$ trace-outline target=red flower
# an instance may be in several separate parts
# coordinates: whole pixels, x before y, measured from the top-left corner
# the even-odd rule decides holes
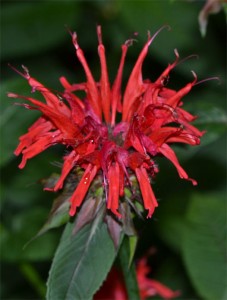
[[[26,79],[32,88],[32,92],[38,91],[43,95],[45,102],[38,101],[33,98],[11,93],[7,96],[26,100],[30,104],[22,104],[26,108],[39,110],[43,115],[29,128],[27,133],[21,136],[19,145],[15,151],[16,155],[22,154],[22,161],[18,168],[23,168],[28,160],[54,144],[64,144],[69,152],[63,157],[64,161],[60,178],[52,190],[56,191],[62,188],[65,180],[70,172],[78,165],[85,170],[83,175],[71,198],[70,216],[73,216],[83,201],[88,190],[96,175],[101,174],[106,195],[107,208],[120,218],[119,205],[119,198],[124,195],[124,187],[131,187],[130,175],[134,173],[138,181],[145,207],[148,211],[148,217],[151,217],[158,204],[149,180],[159,171],[153,159],[157,155],[163,155],[174,164],[181,178],[189,180],[195,185],[196,181],[190,178],[180,165],[176,155],[169,145],[173,143],[183,143],[197,146],[203,133],[190,124],[196,117],[182,109],[182,99],[196,83],[196,75],[193,81],[189,83],[178,91],[167,88],[165,82],[171,71],[179,61],[179,55],[175,49],[176,60],[166,68],[156,81],[143,80],[142,73],[142,66],[150,45],[160,30],[152,37],[148,36],[148,40],[141,52],[129,77],[123,97],[121,95],[121,86],[125,57],[132,40],[128,40],[122,46],[122,55],[116,77],[112,87],[109,82],[104,45],[102,41],[101,27],[97,26],[98,43],[98,51],[101,67],[101,75],[100,80],[96,82],[90,70],[83,52],[79,45],[76,33],[72,33],[72,40],[76,50],[76,55],[83,67],[86,77],[86,82],[78,84],[70,84],[63,76],[59,79],[65,89],[64,93],[56,94],[31,77],[27,69],[23,65],[24,73],[19,73]],[[82,89],[86,94],[85,99],[80,99],[75,93]],[[118,112],[121,116],[121,122],[116,124],[116,116]]]
[[[147,257],[144,257],[139,260],[136,270],[138,285],[139,286],[140,296],[142,300],[155,295],[159,295],[160,296],[164,299],[171,299],[179,296],[181,292],[177,291],[173,291],[158,281],[153,279],[148,278],[147,275],[151,272],[151,268],[147,265]]]
[[[164,299],[172,299],[177,297],[180,295],[180,291],[173,291],[167,287],[163,284],[156,280],[148,278],[147,275],[151,272],[151,268],[147,264],[147,257],[142,257],[138,262],[136,269],[136,273],[139,291],[140,297],[141,300],[145,300],[146,298],[158,295]],[[112,268],[105,281],[98,292],[94,295],[94,300],[128,300],[127,291],[124,282],[123,276],[121,272],[116,268]]]

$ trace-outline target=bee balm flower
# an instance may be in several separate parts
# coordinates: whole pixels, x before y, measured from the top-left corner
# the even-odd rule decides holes
[[[27,133],[21,136],[19,145],[15,151],[16,155],[22,154],[22,161],[18,167],[22,169],[28,160],[42,152],[49,147],[59,143],[66,146],[68,154],[63,157],[64,162],[62,167],[61,176],[52,190],[56,191],[62,188],[67,177],[74,168],[78,166],[84,170],[82,177],[70,199],[71,205],[69,213],[72,217],[82,203],[89,188],[96,176],[101,176],[105,192],[107,209],[120,218],[119,203],[124,195],[124,187],[132,187],[131,177],[134,173],[139,185],[145,209],[149,212],[147,217],[151,217],[158,204],[151,185],[150,181],[158,171],[154,159],[156,155],[162,155],[173,163],[180,177],[191,181],[195,185],[196,181],[190,178],[179,163],[176,154],[171,148],[171,144],[178,143],[193,145],[198,145],[203,133],[190,123],[196,118],[182,108],[182,98],[189,93],[196,82],[196,77],[178,91],[166,87],[165,83],[171,71],[179,61],[179,53],[175,50],[176,59],[173,63],[168,65],[161,75],[153,82],[149,80],[144,80],[142,74],[142,66],[150,45],[160,30],[152,37],[148,36],[148,40],[141,51],[129,77],[123,97],[121,93],[122,76],[127,51],[133,40],[126,41],[122,46],[122,53],[116,77],[112,85],[109,81],[106,61],[105,48],[102,41],[101,27],[97,26],[98,42],[98,52],[101,68],[101,76],[99,81],[95,80],[78,41],[76,33],[72,33],[72,40],[76,50],[76,55],[84,70],[87,82],[74,84],[70,84],[65,77],[61,77],[60,81],[64,88],[64,93],[56,94],[31,77],[26,67],[23,67],[24,73],[20,73],[32,88],[32,92],[38,91],[43,95],[45,102],[39,101],[31,97],[27,97],[12,93],[7,94],[13,98],[21,98],[27,101],[24,107],[39,110],[41,115],[35,123],[29,128]],[[77,91],[85,91],[85,99],[80,99],[77,95]],[[116,114],[121,117],[121,121],[116,124]]]

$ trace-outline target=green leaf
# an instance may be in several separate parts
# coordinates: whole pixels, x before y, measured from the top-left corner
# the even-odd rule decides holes
[[[119,257],[122,270],[124,276],[124,280],[126,285],[128,297],[129,299],[138,300],[140,299],[138,285],[136,275],[135,265],[133,264],[132,263],[129,267],[130,259],[130,241],[129,237],[125,236],[119,252]]]
[[[50,213],[47,221],[43,226],[35,237],[36,238],[42,235],[51,229],[59,227],[64,224],[69,220],[69,201],[64,201],[58,209],[58,211],[52,212]],[[59,199],[61,197],[60,195]]]
[[[94,221],[85,226],[78,232],[74,235],[72,234],[75,224],[73,223],[68,223],[66,227],[55,255],[49,275],[47,286],[47,300],[53,300],[74,299],[89,300],[99,288],[106,277],[112,265],[117,253],[108,232],[106,224],[102,221],[103,213],[102,213],[94,219]]]
[[[2,225],[0,237],[1,259],[6,262],[27,261],[41,261],[50,259],[53,255],[55,249],[57,245],[58,235],[53,234],[49,233],[42,237],[30,243],[25,248],[25,245],[38,230],[40,228],[42,221],[45,217],[47,213],[46,209],[38,208],[18,214],[17,216],[12,217],[11,225],[12,227]],[[40,251],[40,245],[42,245],[42,251]]]
[[[69,198],[70,198],[69,194],[67,190],[63,190],[63,191],[54,201],[50,212],[47,220],[34,238],[36,238],[41,235],[45,233],[51,229],[56,228],[68,222],[69,220],[69,209],[70,205]],[[59,175],[54,173],[47,180],[43,180],[44,186],[47,187],[50,185],[50,187],[54,187],[53,186],[59,178]]]
[[[13,3],[3,6],[1,10],[1,23],[4,30],[2,33],[1,54],[2,58],[14,57],[20,55],[29,55],[32,53],[38,53],[43,50],[47,49],[58,44],[67,37],[67,32],[64,26],[66,23],[70,28],[76,19],[79,11],[78,6],[76,2],[70,1],[65,2],[63,6],[61,2],[41,1],[37,1],[35,2],[27,2]]]
[[[129,254],[130,252],[129,258],[129,262],[128,266],[130,267],[132,263],[135,253],[138,241],[138,236],[134,235],[135,236],[129,236]]]
[[[189,210],[187,215],[188,225],[185,229],[182,248],[184,261],[188,270],[192,282],[203,299],[211,300],[216,299],[224,299],[224,295],[226,288],[226,213],[225,215],[226,209],[225,197],[215,194],[213,195],[194,196],[190,204]]]

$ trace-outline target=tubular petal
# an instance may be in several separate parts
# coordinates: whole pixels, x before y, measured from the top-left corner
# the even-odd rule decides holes
[[[117,217],[121,217],[121,215],[117,210],[119,205],[119,201],[120,183],[120,173],[119,164],[116,162],[110,166],[108,172],[108,189],[109,189],[108,193],[107,208],[111,210]]]
[[[101,32],[101,28],[99,25],[97,28],[97,31],[99,39],[98,53],[100,58],[101,69],[100,88],[101,92],[102,108],[105,120],[108,123],[110,123],[110,112],[111,94],[109,81],[108,74],[106,60],[105,52],[105,48],[103,44],[102,45]]]
[[[178,160],[174,152],[168,145],[164,143],[159,149],[160,153],[161,153],[166,157],[173,163],[177,170],[180,177],[181,178],[191,181],[193,185],[197,185],[197,184],[196,180],[189,178],[187,174],[184,170],[180,165]]]
[[[169,288],[158,281],[153,279],[149,279],[150,281],[150,285],[155,289],[157,294],[158,294],[164,299],[171,299],[177,297],[181,294],[180,291],[173,291]]]
[[[89,164],[86,169],[77,187],[70,200],[71,204],[70,213],[69,211],[70,216],[74,216],[74,215],[76,212],[77,207],[79,207],[84,199],[85,196],[97,172],[97,167],[90,164]]]
[[[147,218],[151,218],[154,211],[158,204],[152,189],[151,186],[147,173],[144,167],[140,167],[135,169],[136,174],[140,187],[144,203],[144,207],[148,210],[148,213]]]
[[[121,96],[121,85],[122,81],[123,71],[125,60],[126,55],[127,53],[128,47],[125,43],[123,46],[122,44],[122,54],[121,58],[120,63],[116,77],[112,88],[112,111],[111,122],[111,126],[115,126],[116,111],[117,109],[120,113],[122,111]]]
[[[33,143],[48,132],[49,130],[53,129],[53,124],[52,126],[51,122],[47,121],[42,117],[41,117],[30,127],[27,133],[23,135],[19,138],[20,142],[18,146],[14,152],[14,154],[18,156],[21,153],[23,149],[27,148]]]
[[[129,121],[130,118],[133,112],[131,111],[131,107],[134,102],[140,95],[144,93],[145,89],[145,87],[142,76],[142,65],[145,58],[148,52],[149,44],[150,46],[150,41],[148,41],[145,45],[141,52],[133,69],[129,78],[124,95],[123,100],[123,104],[122,121]]]
[[[169,74],[172,69],[174,69],[174,68],[177,64],[179,60],[179,55],[177,50],[175,49],[176,60],[171,64],[168,65],[168,66],[159,77],[155,82],[155,84],[159,85],[163,85],[162,82],[164,78],[168,77]]]
[[[91,72],[84,55],[82,50],[79,46],[77,41],[74,37],[73,39],[73,42],[75,46],[76,50],[76,54],[78,58],[82,65],[86,75],[87,81],[87,91],[90,102],[91,105],[100,120],[102,119],[101,112],[101,101],[99,92],[97,88],[96,83],[93,77]]]
[[[79,129],[74,125],[68,117],[62,114],[45,104],[41,102],[30,97],[27,97],[20,95],[15,94],[16,97],[15,97],[24,99],[32,103],[37,106],[40,111],[52,121],[59,130],[64,134],[65,134],[65,138],[73,138],[79,133]]]
[[[27,160],[37,155],[42,152],[46,149],[54,144],[60,140],[61,140],[61,134],[55,136],[57,137],[54,138],[52,137],[53,133],[48,133],[47,135],[41,136],[32,144],[22,151],[23,157],[22,156],[22,161],[19,166],[20,169],[24,168],[25,164],[26,164]]]
[[[64,163],[62,169],[61,175],[53,190],[56,191],[62,188],[63,186],[64,181],[74,166],[75,162],[79,159],[79,155],[76,155],[76,153],[74,149],[70,154],[64,157]]]
[[[62,102],[60,102],[58,97],[51,92],[43,85],[35,79],[31,77],[28,80],[28,81],[30,85],[34,90],[35,92],[36,90],[38,91],[42,94],[46,101],[47,105],[59,111],[67,116],[70,116],[70,111],[68,107]]]
[[[129,78],[124,95],[123,104],[123,113],[122,120],[125,121],[129,121],[130,118],[133,113],[131,110],[132,105],[135,100],[145,92],[146,88],[146,86],[143,81],[142,74],[142,66],[145,58],[148,52],[148,49],[150,45],[154,39],[159,33],[160,31],[169,26],[162,26],[151,38],[150,36],[147,42],[143,48],[137,60]]]
[[[191,83],[189,83],[185,85],[185,87],[180,90],[173,96],[166,101],[166,105],[167,105],[173,108],[176,108],[179,103],[180,102],[182,97],[183,97],[190,92],[191,89],[195,83],[194,81]]]
[[[85,116],[84,111],[80,104],[80,101],[76,95],[65,93],[64,96],[67,101],[69,104],[71,108],[71,115],[72,119],[76,124],[80,125],[84,122]]]

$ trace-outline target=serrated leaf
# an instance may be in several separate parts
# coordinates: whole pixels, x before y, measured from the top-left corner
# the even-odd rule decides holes
[[[93,294],[98,290],[110,269],[116,256],[117,252],[109,235],[106,224],[102,220],[102,214],[100,213],[99,218],[95,218],[93,222],[85,226],[75,235],[71,234],[75,225],[74,223],[68,223],[66,227],[55,255],[49,275],[47,286],[47,300],[59,300],[68,299],[87,300],[92,299]]]
[[[216,299],[223,299],[227,287],[226,280],[226,216],[225,212],[226,205],[224,197],[217,195],[208,195],[202,196],[198,195],[193,198],[187,215],[188,225],[184,232],[182,248],[184,261],[189,272],[189,275],[195,287],[203,299],[211,300]]]

